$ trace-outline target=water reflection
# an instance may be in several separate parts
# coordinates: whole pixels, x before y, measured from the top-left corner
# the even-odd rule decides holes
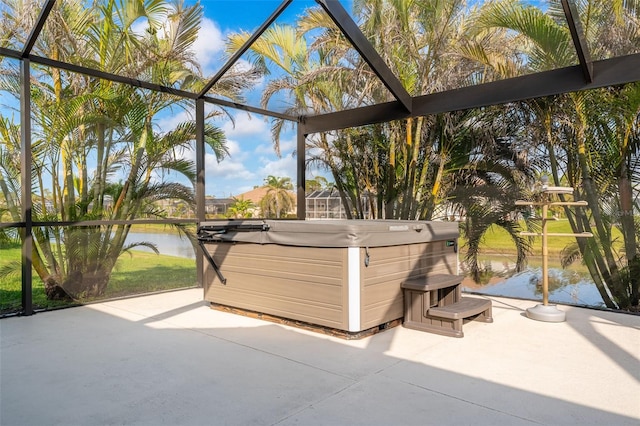
[[[126,242],[129,244],[136,242],[148,242],[155,244],[161,254],[166,255],[190,258],[191,259],[195,259],[194,249],[191,243],[186,237],[175,234],[155,233],[143,233],[129,232]],[[148,252],[154,252],[149,248],[141,246],[134,249],[136,250]]]
[[[471,278],[466,278],[463,282],[463,289],[467,291],[481,294],[537,300],[542,300],[542,269],[535,261],[530,262],[530,266],[523,272],[515,273],[515,263],[503,259],[497,260],[486,259],[484,263],[487,271],[483,276],[481,283],[475,283]],[[556,303],[579,305],[604,308],[605,305],[595,285],[587,272],[576,269],[562,269],[558,262],[550,262],[549,273],[549,302]]]

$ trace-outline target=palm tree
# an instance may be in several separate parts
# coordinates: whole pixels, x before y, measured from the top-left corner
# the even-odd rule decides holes
[[[324,133],[308,141],[312,154],[309,161],[325,166],[333,175],[348,217],[364,218],[367,210],[373,212],[377,218],[430,218],[437,204],[446,199],[445,184],[449,175],[459,169],[449,161],[467,145],[460,145],[453,129],[464,126],[464,121],[456,122],[456,116],[447,114],[436,117],[425,117],[337,132],[330,139]],[[468,12],[463,1],[452,0],[441,2],[409,1],[388,2],[360,1],[354,3],[355,15],[363,30],[391,69],[395,71],[407,90],[415,96],[456,86],[480,74],[490,79],[487,65],[490,49],[484,49],[485,64],[470,55],[488,35],[478,35],[462,48],[456,47],[469,36],[463,15]],[[273,95],[285,89],[296,103],[289,112],[295,114],[309,110],[319,113],[392,100],[390,94],[344,38],[326,14],[317,8],[311,8],[297,23],[297,34],[293,28],[279,27],[267,32],[252,48],[255,60],[264,66],[268,63],[278,65],[286,75],[270,84],[263,97],[265,108]],[[495,75],[514,75],[515,64],[504,59],[500,64],[489,69]],[[315,42],[310,47],[303,43],[301,37],[314,30]],[[506,31],[493,31],[491,41],[504,40]],[[363,204],[363,194],[375,194],[368,209]],[[238,46],[246,40],[247,34],[234,38],[234,46]],[[281,128],[274,125],[275,142]]]
[[[637,182],[637,130],[640,111],[637,96],[637,83],[622,88],[606,89],[570,94],[552,99],[530,101],[527,111],[537,118],[529,124],[539,123],[543,142],[542,151],[549,161],[549,171],[556,186],[564,178],[574,189],[574,197],[587,200],[589,212],[578,208],[575,215],[567,208],[565,212],[574,232],[590,231],[596,235],[593,239],[578,239],[565,254],[566,263],[579,258],[583,259],[607,307],[627,308],[638,305],[638,237],[633,219],[633,187]],[[523,46],[528,46],[529,65],[536,71],[571,65],[577,62],[568,29],[559,23],[564,19],[560,2],[552,0],[547,14],[521,3],[499,2],[489,4],[482,12],[478,21],[488,27],[499,27],[514,31]],[[638,44],[638,10],[634,2],[591,0],[577,4],[586,39],[595,59],[624,54]],[[613,226],[619,226],[622,232],[624,252],[619,251],[614,240]],[[612,31],[617,34],[624,33],[624,37],[611,37]]]
[[[295,208],[295,198],[292,192],[293,186],[289,177],[277,177],[270,175],[265,180],[265,185],[267,192],[260,202],[260,207],[264,217],[274,217],[278,219],[286,215]]]
[[[256,66],[267,72],[276,69],[283,75],[268,82],[263,92],[261,103],[265,109],[275,96],[285,96],[292,104],[284,111],[290,115],[298,115],[311,112],[318,114],[361,105],[363,101],[350,97],[352,92],[342,85],[350,81],[348,77],[353,74],[354,65],[345,64],[350,58],[324,52],[322,47],[316,44],[310,47],[304,37],[305,33],[321,26],[330,25],[329,30],[338,35],[338,30],[318,8],[308,9],[308,17],[300,22],[298,28],[287,25],[273,25],[251,46],[250,57]],[[342,168],[332,155],[309,158],[309,163],[321,163],[331,172],[344,204],[348,205],[349,192],[340,178]],[[324,132],[308,142],[308,149],[318,148],[324,153],[334,152],[328,135]],[[284,119],[273,119],[272,132],[275,152],[279,154],[279,143],[280,135],[287,123]],[[230,36],[229,50],[236,50],[250,37],[249,33],[241,33]],[[323,72],[329,69],[333,70],[330,74]],[[347,215],[351,217],[352,212],[347,209]],[[341,74],[343,78],[334,78]]]
[[[374,193],[377,197],[375,209],[377,217],[412,219],[429,218],[440,201],[446,198],[443,188],[448,174],[455,171],[448,161],[457,149],[458,140],[450,130],[457,116],[444,114],[437,117],[421,117],[339,132],[331,145],[322,140],[316,145],[322,152],[312,160],[325,164],[333,173],[337,187],[352,206],[347,212],[356,217],[363,217],[358,202],[362,193]],[[505,30],[472,35],[466,16],[471,12],[464,1],[454,0],[435,2],[418,0],[386,2],[362,0],[354,2],[354,14],[362,30],[411,95],[422,95],[475,82],[480,77],[484,82],[500,76],[515,74],[516,63],[504,59],[499,65],[489,68],[486,63],[489,57],[497,57],[498,48],[484,47],[491,41],[496,46],[504,46]],[[365,62],[358,57],[324,14],[312,10],[298,23],[302,31],[325,29],[323,33],[314,44],[314,48],[322,52],[319,56],[333,58],[333,62],[324,64],[313,74],[331,82],[347,94],[344,98],[358,100],[353,106],[390,101],[390,95]],[[470,54],[481,49],[485,62]],[[350,69],[336,65],[342,63],[352,64]]]
[[[36,220],[48,221],[69,220],[130,220],[140,217],[164,217],[166,213],[154,207],[154,201],[167,198],[184,200],[190,206],[194,206],[195,165],[182,157],[182,152],[191,149],[191,141],[195,139],[195,122],[184,122],[171,131],[161,132],[154,128],[154,118],[167,107],[181,107],[181,102],[175,98],[95,79],[82,77],[52,68],[37,68],[38,74],[32,83],[34,186],[34,207]],[[189,48],[197,35],[203,9],[198,5],[185,8],[180,5],[158,0],[148,0],[132,8],[130,2],[109,1],[86,9],[78,2],[57,2],[35,49],[54,54],[59,59],[99,67],[106,71],[150,79],[165,85],[186,88],[193,84],[201,84],[202,78],[196,78]],[[40,227],[34,229],[33,267],[44,283],[49,297],[100,296],[106,288],[112,269],[120,255],[133,247],[125,243],[131,224],[80,227]],[[0,150],[3,158],[12,158],[20,151],[18,129],[4,120]],[[17,169],[11,162],[3,161],[0,167],[3,194],[7,200],[17,200],[17,187],[11,183]],[[206,123],[205,140],[220,160],[226,153],[224,136],[220,130]],[[19,87],[16,72],[1,76],[2,90],[16,91]],[[166,181],[163,174],[170,171],[186,177],[191,186]],[[139,19],[146,19],[151,30],[142,35],[134,33],[133,25]],[[44,201],[44,181],[51,181],[53,209]],[[90,158],[97,158],[95,175],[90,173]],[[19,204],[13,203],[13,214],[19,215]],[[124,178],[120,184],[112,182],[119,174]],[[108,194],[113,200],[112,205],[104,202]],[[59,41],[67,38],[75,42],[66,44]]]
[[[244,197],[237,198],[233,197],[234,202],[230,205],[227,211],[227,216],[235,218],[248,218],[252,217],[252,211],[256,205],[250,200],[244,199]]]
[[[305,187],[307,194],[312,192],[331,188],[332,184],[329,183],[327,179],[323,176],[317,176],[311,179],[307,179],[305,183]]]
[[[534,171],[532,160],[522,152],[522,145],[514,136],[521,127],[521,121],[518,115],[513,113],[510,105],[458,112],[450,115],[457,116],[456,126],[450,128],[451,138],[458,139],[447,166],[450,170],[444,182],[443,192],[448,196],[444,205],[460,213],[464,218],[461,224],[461,233],[467,241],[464,265],[478,283],[483,272],[479,262],[480,246],[485,234],[496,227],[503,229],[513,242],[516,252],[516,264],[514,269],[517,273],[525,268],[527,255],[531,253],[531,241],[520,235],[521,227],[516,217],[512,214],[515,201],[526,197],[526,186],[531,179]]]

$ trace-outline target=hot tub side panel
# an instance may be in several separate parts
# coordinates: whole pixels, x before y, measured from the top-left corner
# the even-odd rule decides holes
[[[387,247],[361,248],[360,259],[365,259],[367,250],[369,254],[369,263],[367,267],[362,261],[360,268],[362,280],[361,313],[361,329],[365,330],[404,316],[403,295],[400,283],[410,277],[434,273],[457,274],[457,256],[454,246],[444,240],[434,242]]]
[[[220,267],[221,272],[227,280],[226,286],[221,283],[211,265],[205,262],[205,300],[220,304],[306,322],[343,330],[348,330],[347,249],[345,248],[323,248],[283,246],[271,244],[264,245],[247,243],[207,243],[206,248]]]

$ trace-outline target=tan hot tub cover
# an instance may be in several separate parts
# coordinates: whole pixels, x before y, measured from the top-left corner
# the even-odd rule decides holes
[[[205,241],[234,242],[242,242],[258,244],[276,244],[290,246],[300,246],[334,248],[345,247],[378,247],[420,243],[445,240],[458,238],[458,224],[454,222],[435,222],[400,220],[315,220],[311,221],[291,220],[231,220],[221,221],[201,222],[199,230],[199,239]]]

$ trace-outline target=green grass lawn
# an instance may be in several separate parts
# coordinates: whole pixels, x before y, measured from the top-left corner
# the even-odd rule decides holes
[[[197,286],[195,260],[186,258],[162,255],[138,251],[133,251],[131,257],[127,254],[122,255],[118,261],[105,295],[104,299],[166,290]],[[0,277],[0,313],[4,314],[19,311],[21,307],[21,278],[19,274]],[[80,303],[84,303],[97,300],[84,299],[74,302],[51,301],[46,298],[43,285],[38,276],[34,274],[33,281],[33,303],[34,309],[50,309]],[[20,256],[20,249],[16,247],[0,248],[0,268],[12,262],[19,262]]]
[[[484,239],[480,246],[481,253],[487,254],[491,253],[508,254],[515,254],[515,245],[508,235],[506,231],[499,227],[493,225],[485,235]],[[569,244],[575,242],[575,237],[558,237],[550,236],[548,239],[548,250],[550,255],[557,255]],[[547,229],[549,233],[572,233],[571,228],[567,220],[548,221]],[[532,244],[532,256],[541,256],[541,237],[535,237]],[[466,253],[466,241],[461,238],[460,243],[461,251]],[[621,239],[621,234],[616,228],[612,232]]]

